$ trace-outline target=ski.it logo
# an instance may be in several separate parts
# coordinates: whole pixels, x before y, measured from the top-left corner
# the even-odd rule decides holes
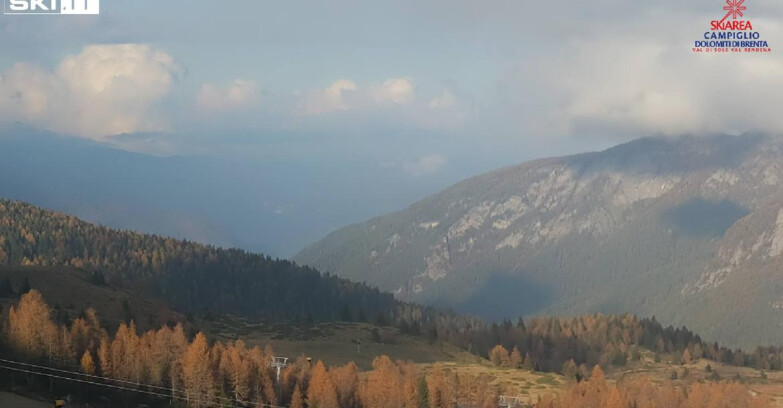
[[[25,15],[48,14],[83,15],[95,15],[99,14],[100,6],[100,0],[2,0],[4,3],[4,14],[10,15],[13,14]]]

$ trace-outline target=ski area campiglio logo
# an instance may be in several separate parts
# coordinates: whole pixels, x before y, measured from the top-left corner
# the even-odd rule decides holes
[[[744,19],[747,9],[746,0],[726,0],[723,7],[724,15],[720,20],[711,20],[709,31],[704,32],[703,38],[694,42],[693,52],[704,53],[768,53],[772,51],[769,45],[754,28],[752,21]]]

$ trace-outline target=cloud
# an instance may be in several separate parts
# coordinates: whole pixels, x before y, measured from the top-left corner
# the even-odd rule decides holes
[[[438,172],[447,162],[447,158],[439,154],[434,154],[432,155],[424,156],[412,161],[407,161],[402,164],[402,169],[411,175],[417,177],[428,175]]]
[[[305,98],[299,106],[299,112],[306,115],[318,115],[334,111],[349,110],[351,107],[347,101],[347,95],[357,91],[358,87],[355,83],[347,79],[341,79],[336,81],[324,89],[311,91]]]
[[[562,68],[556,71],[561,81],[552,81],[552,90],[562,93],[568,129],[577,131],[581,128],[594,126],[621,131],[632,130],[644,133],[660,132],[665,134],[727,132],[750,130],[783,131],[783,124],[775,102],[783,91],[783,58],[776,55],[747,54],[739,55],[703,55],[693,54],[688,43],[676,39],[689,37],[657,38],[636,33],[621,35],[580,43],[574,51],[573,59],[556,64]],[[756,22],[766,37],[774,36],[774,24],[764,24],[758,18]],[[695,28],[690,37],[698,39],[699,33]]]
[[[416,112],[416,122],[419,127],[427,129],[449,130],[452,131],[464,128],[470,122],[476,118],[481,112],[480,105],[473,96],[460,89],[455,81],[447,81],[442,84],[441,90]]]
[[[408,105],[414,98],[414,88],[412,82],[406,78],[394,78],[385,80],[382,84],[374,86],[371,92],[373,100],[379,104],[389,104]]]
[[[307,93],[297,108],[298,114],[311,115],[318,115],[338,111],[355,110],[365,114],[372,111],[379,112],[378,110],[391,105],[409,105],[414,99],[414,87],[412,81],[407,78],[391,78],[362,89],[353,81],[346,79],[337,80],[326,88],[313,90]]]
[[[686,133],[705,134],[720,132],[739,133],[750,130],[783,132],[783,117],[779,114],[776,101],[783,92],[783,56],[775,50],[783,43],[783,30],[778,18],[780,11],[761,12],[761,3],[755,4],[749,17],[764,40],[769,41],[774,52],[767,54],[723,54],[719,53],[701,54],[692,52],[694,41],[702,39],[710,21],[721,16],[720,4],[669,8],[672,2],[664,1],[648,12],[629,13],[627,19],[618,19],[610,24],[595,21],[593,25],[602,29],[585,27],[558,40],[541,55],[517,62],[498,83],[499,95],[494,111],[503,113],[494,118],[505,123],[506,128],[517,129],[523,134],[585,137],[589,135],[614,137],[624,139],[659,133],[674,135]],[[650,4],[639,5],[640,10],[654,7]],[[666,21],[666,29],[661,29],[661,21]]]
[[[108,136],[133,132],[163,130],[167,125],[152,109],[155,104],[168,94],[179,68],[172,57],[147,45],[135,44],[85,46],[79,54],[66,56],[54,70],[50,71],[33,64],[18,63],[0,76],[0,119],[7,121],[20,121],[58,132],[94,139],[103,139]]]
[[[447,109],[455,106],[458,102],[457,98],[454,94],[450,89],[445,89],[440,95],[432,99],[428,104],[428,108],[432,110],[443,109]]]
[[[231,83],[225,86],[221,86],[212,84],[203,84],[201,87],[197,96],[197,105],[200,109],[208,111],[223,111],[239,109],[254,105],[258,99],[258,87],[255,81],[237,79]]]

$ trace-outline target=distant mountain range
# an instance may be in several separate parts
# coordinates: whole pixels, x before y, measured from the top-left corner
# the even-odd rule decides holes
[[[20,200],[75,215],[85,220],[113,227],[166,235],[226,247],[237,247],[287,258],[308,244],[343,225],[383,213],[427,195],[448,183],[437,178],[414,178],[386,168],[375,162],[359,163],[280,158],[260,153],[234,160],[217,157],[160,157],[120,150],[108,144],[59,135],[17,125],[0,128],[0,197]],[[145,135],[126,135],[119,138],[128,139]]]
[[[400,298],[454,308],[492,318],[537,314],[574,315],[592,311],[621,312],[654,315],[667,324],[684,324],[710,339],[741,346],[780,343],[783,330],[783,140],[761,135],[749,134],[740,136],[726,136],[641,139],[600,152],[538,160],[471,178],[397,212],[338,230],[299,253],[294,260],[355,280],[365,281],[394,292]]]

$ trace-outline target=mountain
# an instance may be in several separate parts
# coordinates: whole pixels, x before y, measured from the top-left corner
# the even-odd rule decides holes
[[[223,249],[172,238],[107,228],[82,221],[75,217],[42,209],[22,202],[0,200],[0,267],[37,266],[74,267],[88,274],[95,273],[113,287],[124,289],[136,295],[163,300],[178,311],[201,314],[205,312],[298,321],[349,320],[375,319],[381,316],[388,321],[400,318],[402,306],[391,294],[380,292],[375,288],[320,273],[312,268],[299,266],[294,263],[236,249]],[[421,308],[408,304],[406,311],[423,316]]]
[[[301,251],[294,259],[340,276],[379,285],[381,289],[393,291],[399,298],[450,307],[491,318],[537,314],[572,315],[596,311],[654,315],[667,324],[686,325],[709,339],[742,346],[777,343],[783,335],[783,156],[783,140],[753,133],[739,136],[644,138],[600,152],[532,161],[465,180],[402,211],[343,228]]]
[[[225,247],[235,247],[286,258],[328,232],[347,224],[386,212],[425,196],[448,183],[439,179],[413,178],[378,165],[377,161],[357,162],[284,157],[273,152],[265,152],[255,145],[248,146],[245,155],[178,156],[162,157],[120,150],[111,144],[64,136],[16,125],[0,128],[0,197],[18,200],[75,215],[85,220],[117,228],[137,230]],[[113,142],[155,136],[141,134],[114,137]],[[234,134],[214,137],[239,137]],[[246,138],[259,139],[258,134]]]

